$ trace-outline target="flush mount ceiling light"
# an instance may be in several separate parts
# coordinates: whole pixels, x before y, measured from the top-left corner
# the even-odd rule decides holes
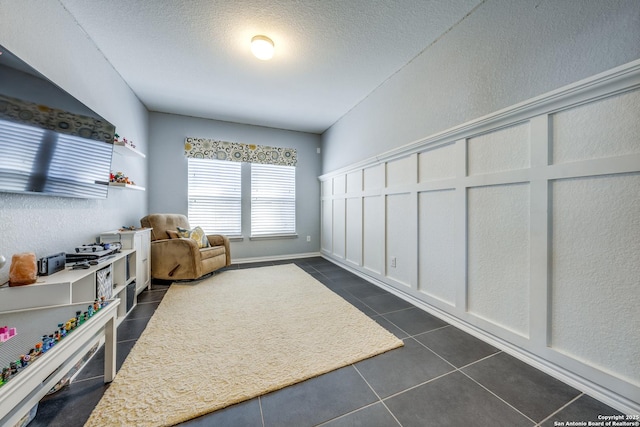
[[[263,35],[257,35],[252,38],[251,43],[251,50],[254,55],[259,59],[264,60],[268,60],[273,57],[274,49],[274,45],[273,41],[269,38]]]

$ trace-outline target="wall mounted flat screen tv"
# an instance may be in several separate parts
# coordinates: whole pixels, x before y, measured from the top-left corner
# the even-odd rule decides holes
[[[80,198],[107,198],[108,186],[113,150],[114,126],[60,88],[5,48],[0,45],[0,192],[21,193]]]

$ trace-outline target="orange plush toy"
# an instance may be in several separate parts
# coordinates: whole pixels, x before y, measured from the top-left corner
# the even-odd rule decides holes
[[[9,283],[10,286],[20,286],[35,283],[37,279],[37,265],[35,253],[22,253],[18,254],[13,254],[12,261],[10,268]]]

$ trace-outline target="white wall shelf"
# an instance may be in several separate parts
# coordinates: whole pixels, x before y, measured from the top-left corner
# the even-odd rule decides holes
[[[114,182],[110,182],[109,185],[110,187],[121,188],[125,189],[123,188],[134,190],[145,191],[145,187],[135,185],[131,184],[122,183]]]
[[[114,152],[121,155],[126,156],[135,156],[140,157],[145,159],[146,155],[138,150],[128,145],[125,145],[125,143],[120,141],[116,141],[118,142],[114,142]]]

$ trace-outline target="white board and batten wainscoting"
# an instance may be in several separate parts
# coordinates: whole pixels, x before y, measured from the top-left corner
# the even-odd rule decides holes
[[[321,252],[324,256],[459,327],[616,408],[625,413],[640,413],[640,59],[609,71],[320,177],[322,188]]]

